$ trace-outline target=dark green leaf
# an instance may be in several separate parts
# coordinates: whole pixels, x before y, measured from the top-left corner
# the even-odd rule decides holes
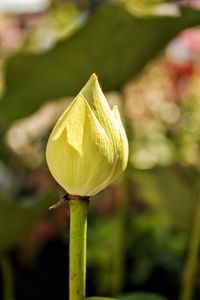
[[[33,199],[26,204],[18,203],[10,200],[6,194],[5,196],[2,192],[0,195],[0,253],[8,249],[13,246],[24,238],[28,233],[36,222],[48,212],[48,208],[55,200],[55,195],[49,192],[40,195],[37,199]]]
[[[89,297],[85,299],[88,300],[116,300],[112,298],[98,297]]]
[[[133,176],[134,180],[138,185],[141,193],[146,201],[156,208],[158,210],[166,215],[171,219],[173,223],[180,227],[184,229],[190,229],[193,221],[194,214],[196,207],[198,198],[197,197],[197,191],[198,187],[197,184],[199,181],[199,174],[192,169],[182,167],[173,166],[169,167],[157,168],[149,170],[137,170],[133,171]]]
[[[18,54],[9,58],[5,66],[5,92],[0,102],[0,118],[7,124],[16,119],[32,113],[45,101],[66,96],[74,96],[81,88],[89,77],[93,72],[97,73],[105,91],[114,89],[118,89],[132,76],[138,73],[145,64],[151,59],[182,29],[200,24],[200,11],[187,8],[182,9],[181,17],[156,17],[144,18],[136,17],[121,6],[110,4],[106,4],[101,6],[91,15],[83,26],[75,33],[70,37],[62,40],[53,48],[45,53],[35,54]]]
[[[161,296],[155,294],[145,293],[133,293],[135,294],[126,295],[119,297],[118,300],[166,300],[168,299],[164,298]]]

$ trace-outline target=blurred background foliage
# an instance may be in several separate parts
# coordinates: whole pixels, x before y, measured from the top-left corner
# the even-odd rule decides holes
[[[64,193],[56,184],[49,174],[45,161],[45,149],[48,136],[58,117],[94,71],[97,74],[111,106],[117,104],[121,111],[129,140],[130,150],[129,164],[124,177],[92,200],[89,214],[87,294],[91,296],[97,294],[114,297],[124,300],[160,300],[164,299],[197,300],[200,296],[199,248],[200,232],[200,61],[200,1],[123,0],[103,1],[69,1],[65,0],[43,1],[7,1],[3,0],[0,4],[0,186],[0,259],[1,265],[0,288],[0,300],[14,300],[67,299],[68,255],[67,251],[69,218],[68,209],[62,208],[49,212],[48,207]]]

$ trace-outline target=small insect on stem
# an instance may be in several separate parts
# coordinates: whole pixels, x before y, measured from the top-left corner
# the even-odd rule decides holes
[[[65,202],[69,200],[70,199],[69,195],[70,196],[67,192],[64,196],[61,196],[59,201],[55,204],[49,207],[49,210],[55,209],[61,207],[65,204]]]

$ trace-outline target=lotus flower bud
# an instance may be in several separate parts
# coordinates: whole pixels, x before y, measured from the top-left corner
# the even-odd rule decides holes
[[[88,196],[92,196],[116,180],[125,169],[127,164],[128,156],[128,144],[127,139],[120,117],[118,110],[116,106],[111,110],[98,82],[97,76],[93,74],[87,83],[70,105],[61,116],[57,122],[49,138],[46,151],[47,164],[55,180],[71,195]]]

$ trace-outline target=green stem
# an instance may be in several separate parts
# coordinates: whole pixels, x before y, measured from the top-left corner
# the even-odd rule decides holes
[[[1,266],[2,275],[3,283],[3,300],[12,300],[14,299],[13,294],[13,278],[11,265],[8,257],[4,256],[2,256],[0,260]]]
[[[87,223],[87,212],[89,200],[85,200],[81,199],[72,199],[69,201],[70,211],[70,255],[69,278],[69,300],[85,300],[85,293],[86,271],[86,245]]]
[[[191,239],[190,243],[190,247],[188,252],[188,256],[186,262],[185,269],[183,274],[182,283],[182,289],[180,297],[180,300],[191,300],[192,298],[195,281],[195,277],[198,265],[198,254],[200,246],[200,202],[198,198],[198,203],[195,217],[194,222]]]

